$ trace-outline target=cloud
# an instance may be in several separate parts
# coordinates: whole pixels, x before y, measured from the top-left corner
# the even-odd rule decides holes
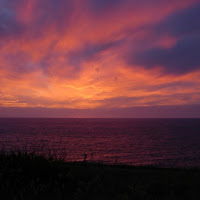
[[[184,0],[180,1],[174,0],[167,1],[163,0],[144,0],[140,1],[134,0],[62,0],[58,1],[52,0],[9,0],[0,0],[0,93],[0,105],[6,107],[24,107],[28,108],[38,107],[72,109],[95,110],[99,113],[102,108],[111,109],[129,108],[136,105],[140,106],[165,105],[189,105],[199,103],[199,83],[198,58],[199,46],[198,25],[195,20],[193,26],[182,29],[176,25],[183,23],[185,16],[191,18],[192,12],[194,17],[198,17],[198,13],[195,8],[190,6],[195,4],[196,0]],[[157,66],[165,68],[162,74],[160,68],[153,68]],[[129,62],[123,57],[126,53]],[[169,42],[164,41],[169,36]]]
[[[77,68],[80,68],[83,62],[87,62],[91,61],[95,59],[99,59],[103,57],[102,53],[103,54],[106,51],[112,51],[114,48],[119,47],[119,46],[122,42],[122,40],[117,40],[115,41],[109,41],[101,43],[91,44],[93,43],[87,43],[79,49],[74,50],[76,51],[71,51],[67,53],[68,59],[69,64],[72,65]]]
[[[164,118],[200,118],[200,105],[191,105],[179,106],[154,106],[146,107],[140,106],[128,108],[100,109],[74,109],[52,108],[53,109],[46,108],[42,108],[38,107],[32,108],[22,108],[14,107],[8,108],[0,107],[0,117],[42,117],[67,118],[71,117],[84,118],[111,118]]]
[[[58,33],[62,34],[66,31],[69,26],[70,20],[72,16],[73,10],[73,0],[60,0],[59,3],[54,0],[42,0],[44,1],[36,0],[24,0],[14,1],[12,0],[7,2],[5,1],[1,1],[0,16],[0,37],[4,36],[5,37],[12,39],[15,37],[18,37],[18,39],[32,38],[44,37],[46,31],[53,28]]]
[[[15,37],[19,36],[23,31],[24,29],[23,25],[22,25],[16,21],[15,17],[15,13],[11,10],[6,8],[0,8],[0,38],[11,37],[9,36]]]
[[[178,37],[193,34],[200,34],[200,25],[199,21],[200,17],[200,11],[199,13],[200,7],[200,3],[198,4],[196,4],[190,7],[175,13],[169,15],[166,19],[162,21],[155,27],[155,31],[157,31],[157,34],[170,34]]]
[[[38,15],[35,19],[36,23],[40,26],[40,28],[48,26],[52,26],[53,23],[56,27],[58,31],[61,30],[66,29],[66,26],[68,26],[68,24],[72,16],[73,8],[73,1],[71,0],[61,0],[58,2],[54,0],[47,0],[39,1],[37,0],[34,10],[37,10],[38,14]],[[32,17],[34,18],[35,13],[33,11],[33,15]]]
[[[196,70],[200,70],[200,58],[198,53],[200,50],[200,25],[199,21],[200,15],[200,4],[196,4],[196,5],[172,14],[160,22],[159,24],[155,25],[153,31],[157,37],[157,38],[162,39],[162,36],[165,40],[165,36],[169,36],[174,37],[176,41],[175,44],[168,47],[164,47],[156,46],[145,48],[139,51],[135,51],[131,54],[130,52],[128,58],[128,63],[131,65],[140,65],[147,68],[159,67],[163,67],[165,72],[170,73],[181,74],[190,72]]]
[[[89,0],[89,4],[91,8],[94,12],[98,12],[102,11],[100,12],[104,11],[102,12],[108,11],[113,8],[115,8],[119,6],[121,6],[119,5],[125,2],[126,4],[127,0],[123,1],[125,0]]]
[[[176,45],[171,48],[168,49],[164,48],[154,48],[143,51],[136,54],[131,58],[131,63],[144,66],[148,68],[157,67],[164,67],[165,72],[171,73],[175,73],[179,74],[186,73],[199,69],[200,69],[200,59],[199,55],[200,49],[200,36],[192,36],[188,37],[185,37],[185,38],[178,41]]]

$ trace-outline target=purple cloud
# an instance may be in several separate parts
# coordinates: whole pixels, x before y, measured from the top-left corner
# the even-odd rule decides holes
[[[200,3],[193,6],[170,15],[164,20],[155,27],[157,34],[170,34],[174,36],[178,36],[179,37],[192,34],[199,34],[200,32],[200,25],[199,21],[200,17]]]
[[[129,55],[128,58],[128,63],[132,65],[141,65],[150,68],[161,66],[164,67],[166,73],[172,73],[181,74],[200,69],[200,59],[199,55],[200,49],[200,25],[199,21],[200,17],[200,4],[197,5],[171,15],[154,27],[154,31],[158,37],[166,35],[170,35],[176,37],[177,37],[178,41],[173,47],[169,48],[164,48],[158,47],[148,48],[143,50]]]
[[[131,58],[130,62],[133,64],[142,65],[148,68],[150,68],[158,66],[162,66],[165,68],[165,72],[172,73],[176,73],[180,74],[185,73],[199,69],[200,69],[200,59],[199,55],[200,49],[200,36],[190,36],[178,41],[178,43],[173,47],[168,49],[164,48],[156,48],[148,49],[142,52],[140,52],[136,54],[132,57]]]

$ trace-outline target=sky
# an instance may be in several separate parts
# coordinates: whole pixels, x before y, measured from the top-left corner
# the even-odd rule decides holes
[[[200,0],[139,0],[16,0],[0,0],[0,117],[155,117],[200,117]]]

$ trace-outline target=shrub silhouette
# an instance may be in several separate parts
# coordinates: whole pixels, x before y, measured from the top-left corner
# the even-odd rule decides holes
[[[135,199],[139,200],[146,199],[150,200],[157,199],[189,199],[193,200],[200,199],[199,183],[200,177],[200,169],[165,169],[153,167],[140,167],[117,165],[106,165],[99,163],[91,162],[65,162],[54,158],[50,156],[47,157],[33,153],[12,152],[8,154],[0,152],[0,195],[2,200],[42,200],[46,199],[50,200],[57,199],[89,199],[93,200],[98,199],[116,199],[123,200]]]

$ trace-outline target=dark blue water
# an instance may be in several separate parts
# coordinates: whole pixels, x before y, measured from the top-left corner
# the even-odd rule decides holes
[[[62,155],[66,155],[65,159],[70,161],[73,160],[83,160],[84,154],[87,154],[87,160],[100,160],[111,163],[124,163],[136,165],[144,165],[148,164],[168,166],[200,166],[200,119],[0,119],[0,148],[7,150],[13,150],[25,148],[30,149],[37,149],[38,152],[49,151]]]

